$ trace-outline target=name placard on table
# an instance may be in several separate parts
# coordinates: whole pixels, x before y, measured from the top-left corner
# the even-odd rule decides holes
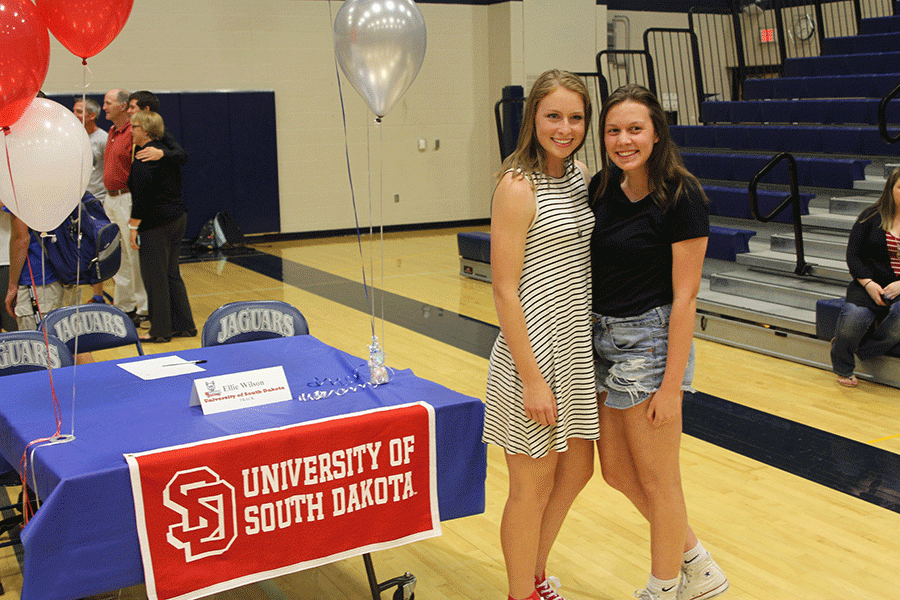
[[[204,415],[213,414],[232,410],[284,401],[293,399],[282,366],[195,379],[192,388],[190,406],[200,405]]]

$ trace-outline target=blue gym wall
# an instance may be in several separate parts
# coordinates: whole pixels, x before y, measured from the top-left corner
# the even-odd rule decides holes
[[[188,207],[187,238],[196,237],[202,224],[224,209],[236,220],[244,234],[280,232],[280,212],[276,134],[275,100],[273,91],[230,91],[226,92],[157,92],[161,105],[159,111],[168,129],[187,152],[189,159],[183,170],[183,196]],[[98,125],[106,131],[111,127],[102,110],[103,96],[87,94],[102,106]],[[67,108],[72,108],[75,95],[47,95]]]

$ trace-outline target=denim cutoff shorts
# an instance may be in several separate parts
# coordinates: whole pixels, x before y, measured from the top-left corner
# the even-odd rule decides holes
[[[671,304],[651,309],[640,315],[629,317],[608,317],[594,314],[593,340],[595,373],[598,392],[607,392],[605,404],[611,408],[626,409],[637,405],[648,399],[661,385],[665,373],[668,345],[668,326],[671,310]],[[689,358],[681,387],[682,391],[694,391],[691,386],[694,372],[694,349],[692,344]]]

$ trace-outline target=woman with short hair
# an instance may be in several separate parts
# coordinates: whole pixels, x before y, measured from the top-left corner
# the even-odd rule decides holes
[[[131,217],[128,224],[131,244],[139,253],[141,273],[148,298],[148,311],[151,324],[149,334],[140,338],[144,343],[166,343],[173,337],[191,337],[197,334],[185,285],[181,277],[179,263],[181,243],[186,227],[186,207],[181,196],[182,183],[180,167],[174,160],[133,161],[127,185],[132,195]],[[148,147],[163,148],[159,142],[166,130],[161,116],[154,112],[140,111],[131,116],[132,132],[135,152]]]

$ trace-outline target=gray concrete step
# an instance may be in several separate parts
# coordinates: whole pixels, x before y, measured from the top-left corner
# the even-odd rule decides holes
[[[764,327],[771,327],[782,330],[795,332],[806,335],[815,335],[815,311],[756,299],[743,297],[710,289],[710,280],[704,279],[698,294],[698,313],[721,315],[742,321],[752,322]]]
[[[829,204],[829,211],[831,214],[852,216],[855,218],[866,208],[872,205],[878,198],[874,196],[849,196],[845,197],[835,197],[830,199]]]
[[[801,221],[804,227],[815,227],[832,230],[849,232],[855,222],[858,215],[838,214],[818,209],[813,209],[811,206],[809,215],[803,215]]]
[[[796,259],[794,255],[768,250],[763,251],[738,254],[736,258],[737,263],[752,269],[776,272],[789,275],[794,273],[796,265]],[[821,257],[812,257],[807,255],[806,260],[810,267],[810,276],[827,280],[833,282],[845,284],[850,282],[851,278],[845,262]]]
[[[709,281],[710,291],[782,305],[805,310],[815,310],[816,301],[843,296],[846,286],[836,283],[830,283],[806,278],[792,277],[770,273],[747,271],[735,271],[727,273],[717,273],[710,276]]]
[[[804,254],[808,262],[813,262],[812,258],[819,258],[842,262],[845,261],[846,254],[847,236],[840,236],[824,232],[804,232],[803,237]],[[796,254],[796,245],[794,236],[790,234],[773,234],[770,239],[770,250],[777,253],[788,254],[793,258]]]
[[[872,175],[867,172],[864,180],[858,180],[854,181],[853,188],[855,190],[875,191],[879,192],[883,191],[886,181],[886,177],[879,175]]]

